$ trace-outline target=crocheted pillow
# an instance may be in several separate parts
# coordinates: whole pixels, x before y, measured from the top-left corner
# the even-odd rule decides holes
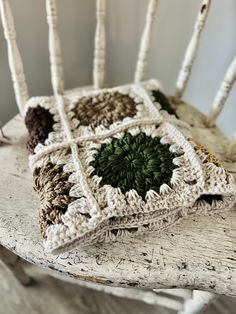
[[[192,214],[209,214],[229,209],[235,201],[235,186],[232,176],[227,173],[216,158],[191,138],[190,129],[186,123],[180,121],[162,92],[157,81],[152,80],[140,85],[130,85],[100,90],[75,90],[57,98],[57,103],[54,97],[36,97],[28,101],[25,121],[30,137],[27,145],[30,152],[30,164],[33,174],[34,186],[40,197],[41,206],[40,213],[40,225],[42,234],[45,239],[45,247],[48,251],[56,253],[68,250],[76,246],[117,239],[117,237],[131,236],[155,230],[162,230]]]

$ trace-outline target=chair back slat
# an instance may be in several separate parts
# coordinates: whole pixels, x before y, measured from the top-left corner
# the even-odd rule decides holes
[[[215,123],[215,121],[223,109],[226,101],[229,95],[234,83],[236,79],[236,56],[231,63],[227,71],[218,91],[212,105],[208,118],[208,125],[211,126]]]
[[[146,67],[147,67],[147,59],[151,41],[151,35],[157,9],[157,0],[150,0],[148,6],[145,25],[141,40],[140,45],[136,67],[134,78],[135,83],[138,83],[144,79]]]
[[[96,26],[94,44],[94,51],[93,72],[93,84],[95,89],[97,89],[103,87],[105,76],[105,56],[106,52],[105,49],[106,45],[105,30],[105,21],[106,5],[106,1],[104,0],[97,0],[96,5]]]
[[[62,94],[64,90],[63,70],[62,63],[61,52],[60,41],[57,26],[57,15],[56,0],[46,0],[46,5],[47,19],[49,30],[49,49],[50,59],[51,77],[52,87],[55,95],[56,94]]]
[[[186,88],[191,72],[194,61],[195,60],[198,49],[200,38],[201,33],[205,25],[205,24],[208,14],[210,6],[211,0],[203,0],[200,9],[194,28],[193,34],[187,47],[181,69],[178,76],[176,84],[176,94],[175,96],[177,100],[181,98]]]
[[[26,82],[22,61],[19,50],[17,46],[16,39],[16,34],[13,17],[10,5],[8,0],[1,0],[0,3],[1,17],[4,33],[5,38],[7,42],[8,50],[8,58],[9,66],[13,83],[13,86],[15,94],[16,101],[20,114],[23,115],[24,113],[24,106],[26,102],[29,98],[28,92],[28,88]]]

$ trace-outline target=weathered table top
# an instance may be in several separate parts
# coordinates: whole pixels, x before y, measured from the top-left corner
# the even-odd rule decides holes
[[[0,183],[0,243],[28,261],[78,279],[111,285],[149,288],[165,288],[175,287],[194,288],[211,291],[222,294],[236,295],[236,210],[222,214],[209,217],[198,216],[184,221],[160,235],[156,233],[133,239],[120,240],[114,243],[93,246],[76,250],[58,256],[54,256],[44,252],[38,225],[38,214],[39,202],[36,194],[32,188],[31,176],[28,166],[27,154],[25,144],[27,133],[21,118],[16,117],[5,126],[4,131],[8,136],[14,138],[15,144],[0,147],[1,178]],[[224,154],[227,144],[225,137],[215,128],[210,130],[205,128],[203,124],[203,116],[193,109],[189,109],[184,105],[180,105],[178,111],[180,117],[184,111],[185,119],[195,126],[194,131],[197,137],[204,140],[213,151],[220,156]],[[235,172],[235,164],[227,163],[231,170]]]

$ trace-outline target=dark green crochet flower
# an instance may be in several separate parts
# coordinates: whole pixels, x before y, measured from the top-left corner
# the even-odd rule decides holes
[[[177,119],[178,117],[178,116],[175,111],[171,106],[169,101],[165,95],[161,92],[158,90],[154,90],[153,89],[152,94],[156,102],[158,102],[161,106],[162,109],[167,111],[170,114],[172,114],[176,116]]]
[[[159,193],[160,186],[164,183],[169,184],[173,170],[177,167],[173,164],[173,160],[177,155],[169,151],[169,144],[160,144],[160,138],[157,137],[153,138],[143,133],[133,136],[129,133],[125,133],[125,135],[120,139],[113,138],[111,143],[107,144],[102,144],[100,149],[94,154],[94,160],[90,163],[94,168],[92,175],[96,175],[103,178],[100,183],[101,186],[107,184],[115,188],[119,187],[123,193],[124,193],[132,189],[136,190],[140,196],[145,197],[147,191],[151,189]]]

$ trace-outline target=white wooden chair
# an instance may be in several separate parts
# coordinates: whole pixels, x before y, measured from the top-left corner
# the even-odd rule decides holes
[[[236,211],[231,211],[223,214],[210,217],[197,216],[189,219],[161,234],[152,234],[139,238],[132,238],[109,244],[97,245],[56,256],[44,252],[37,224],[39,203],[36,195],[32,190],[31,176],[28,168],[25,144],[27,133],[23,123],[24,106],[29,97],[22,62],[16,43],[16,36],[13,19],[8,0],[0,0],[1,17],[8,46],[9,63],[17,103],[21,114],[12,119],[4,128],[4,134],[8,135],[9,141],[3,136],[0,158],[1,171],[0,190],[1,197],[0,212],[0,259],[16,276],[25,285],[31,281],[18,262],[20,257],[32,263],[50,270],[52,275],[60,275],[63,280],[71,280],[118,295],[131,297],[155,304],[163,305],[187,314],[199,313],[218,294],[236,296]],[[182,100],[198,48],[200,35],[205,23],[210,5],[210,0],[204,0],[201,6],[190,42],[188,46],[176,85],[176,95],[170,98],[180,118],[190,123],[197,140],[204,140],[206,146],[219,157],[229,172],[236,175],[236,137],[230,141],[214,123],[222,110],[236,77],[236,57],[229,67],[213,103],[210,113],[206,116]],[[46,0],[47,18],[49,29],[49,44],[52,86],[55,97],[66,92],[63,87],[63,75],[59,37],[56,25],[57,17],[55,0]],[[95,39],[94,68],[93,72],[94,88],[103,87],[105,72],[105,0],[97,0],[97,23]],[[150,0],[147,12],[147,16],[139,51],[134,80],[137,84],[144,79],[152,27],[157,7],[157,0]]]

